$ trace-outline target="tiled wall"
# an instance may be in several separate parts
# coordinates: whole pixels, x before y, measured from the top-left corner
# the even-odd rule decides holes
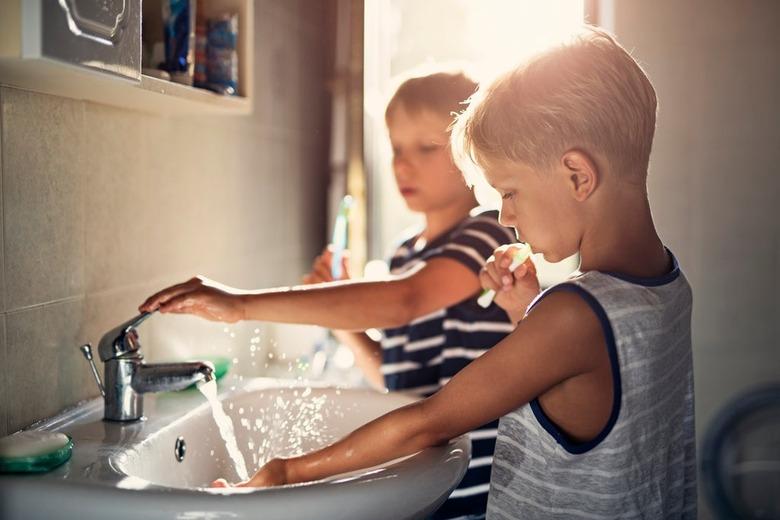
[[[133,315],[138,304],[156,288],[201,273],[232,285],[256,287],[295,283],[324,241],[324,191],[327,175],[328,96],[325,90],[326,36],[323,2],[281,2],[270,0],[255,3],[255,109],[252,116],[169,117],[149,115],[96,104],[0,87],[2,225],[0,231],[0,435],[16,430],[80,400],[98,394],[87,365],[76,348],[85,341],[96,343],[101,333]],[[153,341],[143,347],[149,357],[160,356]]]

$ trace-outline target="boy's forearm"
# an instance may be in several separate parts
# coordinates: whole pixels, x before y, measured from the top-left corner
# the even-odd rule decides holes
[[[285,460],[285,469],[288,483],[296,483],[312,481],[343,473],[371,467],[397,458],[415,453],[423,449],[446,442],[449,438],[437,429],[435,422],[428,418],[422,401],[396,410],[365,425],[343,439],[321,450],[299,457]]]
[[[402,325],[411,319],[408,303],[411,298],[409,285],[403,281],[395,281],[334,283],[265,290],[240,294],[236,296],[241,301],[246,319],[279,322],[312,324],[334,329],[363,330],[370,328],[389,328]]]

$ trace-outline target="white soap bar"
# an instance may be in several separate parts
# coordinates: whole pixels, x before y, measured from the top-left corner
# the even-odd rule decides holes
[[[0,439],[0,457],[5,458],[32,457],[49,454],[64,447],[68,444],[68,438],[65,434],[57,432],[35,431],[22,431]]]

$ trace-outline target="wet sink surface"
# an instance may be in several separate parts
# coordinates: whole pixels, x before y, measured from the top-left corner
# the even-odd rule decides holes
[[[74,440],[74,455],[68,463],[45,475],[0,476],[0,518],[126,518],[135,520],[150,518],[369,518],[376,519],[422,518],[436,508],[458,483],[467,467],[471,448],[467,436],[386,465],[311,483],[268,489],[234,491],[229,494],[203,488],[220,476],[232,481],[239,478],[205,399],[196,389],[183,392],[145,396],[145,420],[125,425],[102,421],[102,400],[91,401],[35,426],[39,429],[67,432]],[[236,439],[250,473],[270,458],[291,456],[324,446],[383,413],[412,402],[413,398],[399,394],[383,394],[363,389],[343,389],[259,378],[240,381],[226,379],[220,386],[220,398],[235,427]],[[182,461],[177,458],[177,442],[180,438],[186,447]]]

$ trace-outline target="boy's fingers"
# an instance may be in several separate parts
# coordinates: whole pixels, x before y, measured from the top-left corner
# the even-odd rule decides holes
[[[332,276],[329,263],[328,265],[322,262],[318,262],[314,267],[313,272],[317,277],[319,282],[327,282],[332,281]]]
[[[172,298],[160,306],[159,310],[163,313],[191,313],[199,306],[201,294],[196,291],[189,291],[191,292],[184,293]]]
[[[500,284],[489,274],[485,268],[483,268],[479,275],[480,281],[481,286],[486,289],[491,289],[496,291],[500,288]]]
[[[488,272],[498,284],[505,285],[507,282],[511,284],[511,274],[508,269],[508,264],[510,260],[504,256],[500,256],[497,261],[487,265]]]
[[[347,257],[343,257],[341,262],[342,268],[342,275],[341,279],[348,279],[350,278],[349,271],[349,260]]]
[[[501,268],[506,269],[508,269],[512,262],[512,260],[511,255],[504,253],[503,253],[500,258],[499,264]]]
[[[168,301],[183,293],[191,291],[193,286],[199,285],[203,282],[196,278],[194,278],[185,282],[171,286],[156,293],[148,298],[139,308],[140,311],[147,312],[153,311],[159,308]]]

